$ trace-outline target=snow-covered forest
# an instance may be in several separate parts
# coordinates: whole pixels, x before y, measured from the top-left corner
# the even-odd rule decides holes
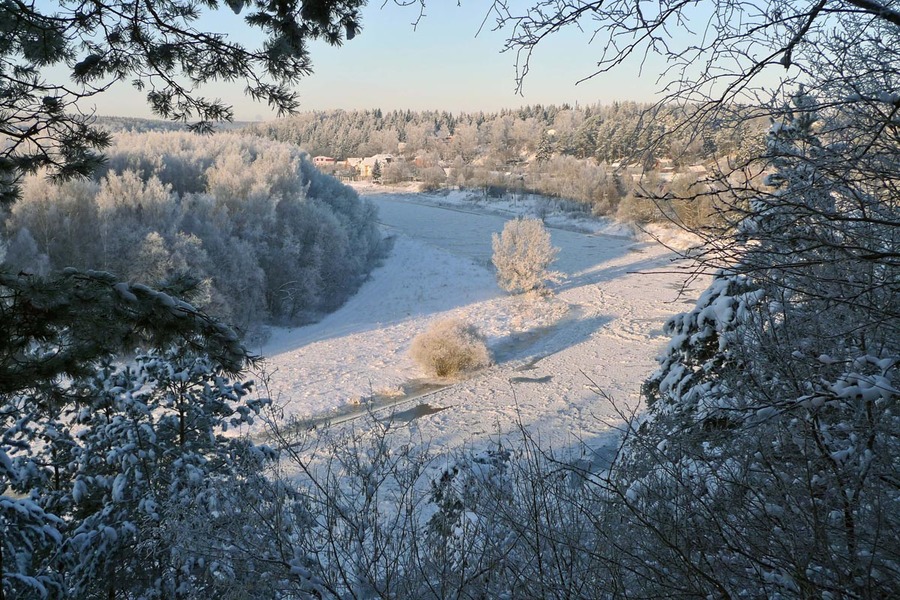
[[[314,155],[328,155],[337,157],[362,156],[398,152],[398,143],[409,156],[428,155],[432,158],[453,161],[459,157],[466,165],[475,161],[499,164],[539,152],[560,154],[582,159],[591,158],[608,163],[635,156],[635,150],[653,147],[655,157],[672,156],[683,165],[733,153],[743,146],[752,144],[745,134],[754,132],[749,122],[745,124],[746,129],[711,127],[701,133],[680,131],[678,125],[685,117],[685,109],[673,105],[659,107],[631,102],[616,102],[582,107],[566,105],[530,106],[491,113],[453,113],[437,111],[368,110],[364,111],[322,111],[306,113],[285,119],[248,126],[249,131],[300,145]],[[658,138],[662,140],[661,144],[652,143]]]
[[[295,146],[232,134],[202,137],[184,132],[118,134],[106,155],[107,163],[92,179],[54,184],[38,173],[23,181],[22,194],[4,222],[5,266],[12,272],[23,271],[41,275],[67,267],[107,271],[128,282],[140,283],[179,294],[195,306],[245,330],[268,322],[297,323],[334,309],[358,287],[380,253],[381,235],[376,229],[374,208],[349,188],[318,172]]]
[[[697,130],[678,126],[696,109],[671,104],[659,106],[618,101],[609,105],[580,106],[530,106],[493,113],[453,113],[433,111],[318,111],[247,127],[250,133],[297,144],[314,155],[325,155],[341,159],[389,154],[401,159],[381,166],[380,181],[389,184],[415,180],[430,188],[453,186],[488,189],[490,193],[531,192],[572,201],[588,212],[641,222],[666,219],[666,211],[647,199],[645,191],[685,190],[705,179],[706,171],[730,157],[741,159],[761,150],[767,121],[738,106]],[[695,210],[694,224],[700,224],[711,211]],[[353,168],[335,167],[335,174],[354,177]]]

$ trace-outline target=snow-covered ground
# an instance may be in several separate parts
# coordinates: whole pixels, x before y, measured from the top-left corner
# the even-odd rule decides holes
[[[553,243],[561,249],[556,267],[567,276],[552,297],[510,296],[498,288],[490,263],[491,239],[515,213],[531,210],[526,206],[480,205],[466,198],[371,190],[362,191],[378,205],[385,233],[393,237],[393,250],[353,299],[317,324],[293,329],[276,329],[262,349],[272,394],[287,415],[312,420],[348,420],[369,407],[379,419],[393,418],[396,427],[408,427],[414,437],[429,441],[433,448],[476,447],[516,432],[522,424],[546,445],[561,447],[580,440],[592,446],[610,443],[609,427],[619,421],[619,410],[637,406],[641,381],[655,368],[655,357],[666,342],[661,326],[670,315],[683,311],[700,290],[677,295],[685,275],[677,272],[672,253],[654,242],[639,241],[615,224],[548,217]],[[434,321],[450,315],[476,325],[487,337],[497,364],[466,379],[451,383],[425,379],[407,353],[412,339]],[[616,401],[617,407],[596,391],[597,386]],[[446,384],[436,390],[428,386],[436,383]]]

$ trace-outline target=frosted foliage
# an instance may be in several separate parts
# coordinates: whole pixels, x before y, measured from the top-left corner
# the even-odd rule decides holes
[[[451,377],[459,374],[488,366],[491,361],[490,353],[483,337],[474,326],[468,325],[456,319],[446,319],[435,323],[425,332],[414,338],[410,350],[410,355],[428,374],[440,377]]]
[[[46,274],[48,268],[48,259],[46,255],[39,252],[38,246],[33,237],[27,228],[21,228],[4,247],[5,255],[0,258],[14,270],[31,272],[40,275]]]
[[[267,320],[301,322],[340,305],[361,283],[382,245],[375,221],[376,209],[352,190],[313,168],[296,146],[238,135],[197,136],[184,133],[120,134],[108,154],[108,170],[95,181],[52,184],[40,175],[26,179],[21,200],[15,204],[2,234],[11,243],[6,263],[9,268],[35,273],[70,267],[108,271],[128,280],[162,288],[184,296],[195,305],[246,329]]]
[[[133,171],[125,171],[121,175],[109,174],[101,183],[100,190],[95,199],[98,207],[101,211],[114,211],[119,208],[128,207],[141,213],[141,218],[158,219],[162,217],[165,209],[171,205],[170,192],[170,187],[165,185],[154,174],[146,179],[142,179],[139,174]]]
[[[80,384],[88,393],[86,404],[91,409],[80,412],[77,423],[85,429],[73,451],[72,479],[74,504],[69,507],[80,519],[73,517],[70,543],[79,555],[69,584],[85,596],[105,590],[108,585],[126,589],[132,585],[145,594],[152,590],[160,597],[172,597],[179,584],[179,572],[190,573],[197,595],[215,584],[215,576],[207,570],[192,548],[169,543],[177,519],[217,519],[216,509],[229,502],[220,486],[240,476],[239,462],[254,459],[243,439],[223,437],[222,432],[252,421],[265,402],[251,398],[252,383],[230,381],[210,360],[171,353],[138,357],[133,368],[119,370],[105,369]],[[95,456],[106,456],[106,461],[95,461]],[[206,546],[212,550],[216,544],[210,541]],[[61,498],[64,507],[69,498]],[[229,571],[223,564],[223,575]]]
[[[514,293],[545,289],[546,284],[559,281],[561,275],[548,269],[555,260],[559,250],[551,245],[550,234],[539,219],[520,219],[508,222],[500,235],[493,234],[493,255],[492,260],[497,270],[498,283],[503,289]]]
[[[135,256],[136,260],[129,265],[128,279],[139,281],[162,281],[173,266],[170,253],[166,247],[165,241],[159,233],[153,232],[147,235],[141,243]]]
[[[644,385],[650,409],[623,454],[627,463],[619,486],[632,511],[663,534],[645,562],[666,565],[670,581],[685,581],[694,567],[665,546],[706,556],[708,573],[720,596],[828,597],[833,589],[848,597],[896,597],[899,577],[897,537],[884,534],[898,529],[898,462],[900,422],[896,409],[900,394],[900,331],[897,326],[898,263],[893,259],[897,245],[897,138],[875,138],[860,156],[856,139],[872,135],[874,114],[856,107],[830,110],[809,96],[797,95],[781,120],[774,122],[767,139],[768,187],[746,205],[738,205],[730,265],[717,274],[692,310],[670,320],[665,329],[672,338],[656,372]]]
[[[450,572],[464,574],[466,580],[473,580],[472,588],[487,584],[492,579],[490,575],[481,575],[482,567],[472,558],[479,555],[490,555],[493,549],[492,534],[508,534],[509,530],[501,525],[485,508],[495,502],[498,497],[512,498],[516,491],[510,484],[509,471],[511,454],[508,450],[498,447],[462,457],[449,463],[432,482],[428,501],[433,513],[427,522],[425,539],[427,545],[441,549]]]
[[[38,250],[47,256],[52,267],[58,259],[65,259],[73,266],[82,266],[88,258],[96,253],[98,248],[97,226],[98,210],[94,199],[98,192],[97,182],[76,180],[62,186],[54,185],[42,177],[29,177],[24,180],[21,199],[13,205],[5,225],[8,239],[14,239],[16,231],[24,227],[28,229],[37,244]]]
[[[252,382],[232,381],[214,361],[177,350],[139,356],[128,367],[116,368],[106,365],[72,382],[80,391],[79,404],[68,407],[66,418],[24,421],[6,433],[3,442],[16,441],[9,456],[0,449],[0,479],[20,497],[0,497],[0,520],[12,531],[19,570],[29,575],[3,585],[15,597],[47,597],[43,589],[58,591],[61,598],[123,597],[130,598],[212,597],[219,586],[233,586],[241,560],[223,549],[241,502],[234,497],[238,481],[254,481],[270,452],[224,432],[251,423],[268,401],[252,397]],[[178,535],[181,529],[197,527],[196,522],[209,523],[218,533],[200,540]],[[17,397],[6,407],[46,401],[39,395]],[[208,555],[221,553],[218,566],[206,564]],[[190,596],[178,590],[186,578],[190,583]],[[55,471],[51,474],[45,467],[52,459]]]

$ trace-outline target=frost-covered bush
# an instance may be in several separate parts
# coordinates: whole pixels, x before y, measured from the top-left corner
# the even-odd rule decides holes
[[[497,270],[498,283],[503,289],[514,293],[545,289],[545,284],[560,281],[560,274],[549,270],[550,265],[554,262],[559,250],[552,246],[550,235],[539,219],[518,219],[507,222],[501,234],[493,234],[493,255],[492,260]]]
[[[659,208],[652,199],[630,193],[621,200],[616,211],[616,218],[621,221],[642,224],[663,220],[665,220]]]
[[[382,171],[382,182],[386,184],[395,184],[413,180],[415,176],[415,166],[411,163],[404,161],[395,161],[385,165]]]
[[[430,374],[440,377],[452,377],[464,372],[488,366],[491,361],[490,353],[483,337],[474,326],[468,325],[457,319],[445,319],[430,326],[428,330],[414,338],[410,350],[410,354],[414,361]]]
[[[75,181],[57,185],[35,175],[24,182],[21,200],[12,208],[2,236],[9,241],[5,264],[10,270],[37,273],[68,267],[109,271],[121,278],[176,292],[201,308],[246,329],[265,320],[298,321],[335,308],[354,291],[365,276],[380,248],[380,235],[375,224],[375,208],[348,187],[317,171],[295,146],[256,138],[228,135],[201,137],[185,133],[120,134],[108,154],[107,170],[94,181]]]
[[[310,432],[305,428],[285,428],[275,433],[280,445],[293,449],[288,458],[300,474],[291,480],[308,502],[313,519],[288,525],[271,520],[265,547],[287,548],[295,558],[291,566],[309,582],[319,587],[321,598],[386,597],[410,599],[471,598],[614,598],[628,574],[616,568],[621,542],[616,524],[622,515],[607,511],[614,506],[588,471],[568,465],[569,456],[557,455],[526,437],[518,444],[505,439],[488,447],[436,455],[426,446],[412,444],[400,431],[374,419],[365,426],[343,431]]]

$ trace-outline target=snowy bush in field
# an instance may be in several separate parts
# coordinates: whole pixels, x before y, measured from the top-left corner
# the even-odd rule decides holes
[[[552,246],[549,233],[539,219],[518,219],[507,222],[501,234],[493,234],[493,254],[492,261],[497,270],[498,283],[504,289],[513,293],[526,292],[534,290],[544,290],[547,283],[558,282],[562,276],[557,272],[550,271],[549,267],[555,260],[559,249]]]
[[[445,319],[430,326],[428,330],[414,338],[410,350],[410,354],[414,361],[430,374],[440,377],[452,377],[464,372],[488,366],[491,361],[490,353],[483,337],[474,326],[468,325],[457,319]]]

